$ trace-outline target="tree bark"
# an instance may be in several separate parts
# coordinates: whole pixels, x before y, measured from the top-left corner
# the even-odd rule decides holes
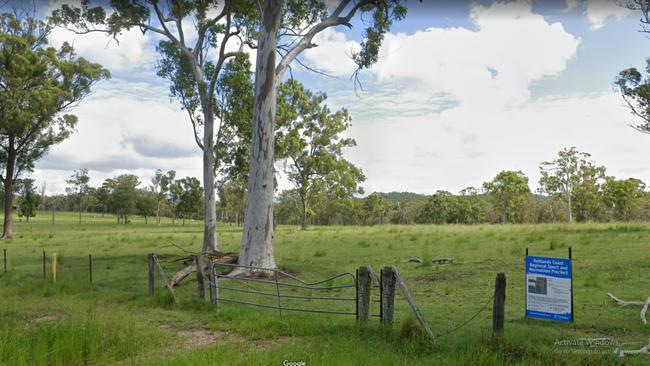
[[[274,138],[276,111],[276,83],[275,76],[277,37],[277,33],[280,23],[283,5],[283,0],[269,0],[265,2],[259,32],[255,77],[255,95],[253,125],[253,141],[248,188],[248,196],[244,220],[244,228],[239,261],[240,265],[275,268],[273,241],[274,144]]]
[[[13,187],[15,170],[16,152],[14,146],[13,141],[10,141],[7,157],[6,169],[4,179],[4,215],[3,234],[1,239],[13,239]]]
[[[206,100],[203,106],[208,106],[204,111],[204,118],[203,155],[203,172],[204,194],[204,224],[203,253],[216,253],[218,248],[217,244],[216,227],[216,207],[215,184],[215,175],[214,171],[215,163],[214,138],[214,118],[210,101]]]
[[[307,205],[306,198],[301,196],[302,210],[302,222],[301,229],[303,230],[307,230],[308,225],[307,224]]]

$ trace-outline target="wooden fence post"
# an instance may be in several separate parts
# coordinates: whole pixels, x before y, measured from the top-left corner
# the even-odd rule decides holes
[[[394,309],[395,291],[396,278],[393,267],[384,267],[381,271],[380,297],[381,301],[380,306],[380,319],[382,323],[391,323],[393,320]]]
[[[506,277],[504,273],[498,273],[496,277],[495,283],[495,287],[493,307],[493,334],[502,334],[504,330],[504,322],[506,287]]]
[[[214,264],[211,259],[208,262],[208,272],[209,270],[208,276],[210,284],[209,283],[210,291],[210,298],[212,305],[217,306],[218,304],[218,296],[217,277],[215,272],[215,268]]]
[[[369,310],[372,280],[369,268],[365,266],[357,268],[357,273],[356,286],[357,290],[356,297],[356,316],[357,320],[368,320],[369,316]]]
[[[92,255],[90,254],[88,255],[89,263],[89,278],[91,285],[93,281],[93,274],[92,259]]]
[[[154,255],[152,254],[148,254],[147,258],[148,268],[148,292],[149,296],[154,296],[155,292],[155,266]]]
[[[7,249],[5,248],[3,253],[4,265],[4,273],[7,273]]]
[[[196,268],[198,291],[198,296],[200,300],[205,300],[205,288],[204,284],[203,265],[203,259],[202,255],[196,255],[195,258]]]
[[[403,295],[409,304],[417,319],[430,338],[432,344],[435,344],[435,337],[426,320],[421,313],[404,282],[399,273],[398,269],[394,266],[393,268],[397,282]]]
[[[55,252],[54,254],[52,254],[51,266],[52,268],[52,281],[55,282],[56,282],[57,276],[57,256]]]

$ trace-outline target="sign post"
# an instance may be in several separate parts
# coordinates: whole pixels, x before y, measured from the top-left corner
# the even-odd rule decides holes
[[[565,322],[573,322],[573,302],[572,269],[571,249],[569,247],[569,259],[526,256],[526,317],[530,317]]]

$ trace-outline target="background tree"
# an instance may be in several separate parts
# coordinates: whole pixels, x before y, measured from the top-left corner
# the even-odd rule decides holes
[[[161,223],[160,216],[162,205],[165,201],[166,198],[169,193],[169,189],[172,182],[174,181],[176,173],[173,169],[164,173],[161,169],[156,170],[154,177],[151,180],[150,190],[154,194],[156,207],[155,209],[156,221],[156,225],[160,226]]]
[[[140,189],[137,191],[136,208],[138,215],[142,215],[145,221],[145,225],[148,224],[148,217],[156,214],[156,197],[155,193],[147,189]]]
[[[108,187],[104,184],[101,186],[96,188],[93,193],[96,201],[101,211],[102,217],[104,217],[105,213],[108,212],[108,208],[110,197],[110,192]]]
[[[385,201],[379,193],[374,192],[363,199],[363,224],[369,223],[373,224],[378,221],[380,216],[382,216],[385,212],[387,205]]]
[[[179,180],[178,185],[180,188],[180,197],[179,197],[177,210],[180,214],[183,220],[183,227],[185,224],[185,219],[190,218],[197,213],[200,208],[203,195],[203,190],[200,181],[193,177],[186,177]]]
[[[453,196],[450,192],[438,190],[437,192],[429,197],[421,212],[420,222],[425,223],[443,224],[448,222],[448,220],[453,214]]]
[[[531,197],[531,192],[528,183],[528,178],[520,171],[502,171],[495,176],[492,180],[483,184],[483,187],[492,198],[494,202],[500,217],[503,224],[510,222],[521,222],[523,217],[522,210],[523,206]]]
[[[635,217],[635,213],[639,208],[645,189],[645,185],[641,180],[633,178],[618,180],[613,177],[607,177],[604,184],[602,185],[603,203],[609,213],[609,220],[629,221]]]
[[[597,200],[600,180],[604,179],[605,167],[597,166],[590,158],[590,154],[579,151],[574,147],[564,149],[558,153],[558,158],[554,160],[540,163],[540,188],[542,192],[559,197],[564,201],[567,207],[568,223],[573,223],[575,211],[580,211],[580,219],[587,219],[594,210]]]
[[[234,223],[239,226],[243,218],[246,199],[246,182],[241,179],[236,179],[232,180],[228,180],[223,184],[221,184],[218,191],[219,193],[219,206],[222,213],[222,220],[226,220]]]
[[[45,211],[46,198],[47,186],[47,182],[45,181],[44,180],[39,188],[39,191],[41,208],[42,211]]]
[[[138,195],[137,187],[140,183],[139,179],[137,176],[129,174],[125,174],[116,177],[107,179],[105,182],[110,194],[110,206],[112,207],[118,218],[118,223],[129,224],[129,216],[135,211]]]
[[[79,215],[79,224],[81,224],[83,203],[84,203],[84,198],[88,190],[89,186],[88,187],[89,179],[88,170],[84,168],[75,171],[74,172],[66,182],[66,183],[72,186],[66,187],[66,192],[74,197],[77,202],[77,204]]]
[[[4,186],[4,226],[2,239],[12,239],[13,185],[21,173],[31,171],[36,161],[46,154],[50,147],[63,141],[73,132],[78,119],[68,112],[88,94],[96,82],[109,77],[109,73],[99,65],[76,56],[71,45],[64,43],[59,50],[47,46],[47,38],[53,28],[49,23],[27,16],[5,13],[0,15],[0,115],[2,119],[0,126],[0,179]]]
[[[340,25],[352,27],[352,18],[358,13],[368,15],[368,23],[360,51],[354,54],[353,58],[360,70],[377,62],[379,49],[385,33],[388,31],[393,21],[402,19],[406,13],[406,9],[401,0],[341,0],[334,6],[327,7],[325,1],[269,0],[258,8],[261,14],[257,36],[257,54],[255,76],[255,93],[252,143],[252,151],[248,184],[248,196],[243,235],[239,259],[240,264],[272,268],[276,267],[273,246],[273,212],[275,145],[274,137],[276,113],[276,87],[293,61],[305,50],[318,46],[312,42],[316,35],[326,29]],[[276,55],[279,51],[281,57],[277,62]]]
[[[325,94],[313,94],[293,79],[280,86],[278,102],[278,110],[276,140],[276,153],[278,158],[283,160],[284,169],[290,182],[294,185],[300,197],[302,214],[302,229],[307,230],[310,203],[313,197],[325,191],[332,192],[340,198],[350,197],[363,191],[359,185],[365,178],[360,169],[342,157],[343,148],[357,146],[354,139],[341,137],[350,125],[351,119],[345,109],[332,113],[324,103],[327,98]]]
[[[177,217],[179,213],[178,209],[178,205],[181,198],[182,188],[179,180],[174,180],[169,183],[169,192],[167,196],[167,201],[171,211],[172,221],[172,225],[175,225]]]
[[[19,217],[25,217],[28,223],[30,217],[35,217],[39,201],[39,197],[35,190],[34,183],[34,179],[24,178],[26,179],[21,179],[17,182],[19,187],[18,192],[20,194],[19,213]]]
[[[215,140],[215,115],[218,96],[217,81],[225,63],[231,58],[243,52],[243,45],[251,43],[252,28],[258,15],[254,1],[245,0],[203,1],[183,1],[163,2],[151,0],[138,2],[112,1],[110,7],[92,6],[83,1],[78,8],[64,5],[53,13],[53,19],[79,33],[92,32],[104,32],[113,37],[119,36],[122,31],[138,27],[143,34],[152,33],[160,40],[157,49],[161,56],[158,65],[158,75],[170,81],[170,95],[179,101],[187,112],[194,131],[194,138],[198,146],[203,152],[203,182],[205,193],[204,231],[203,252],[213,252],[217,251],[215,181],[216,147],[220,142]],[[192,25],[196,36],[184,32]],[[231,52],[232,47],[239,49]]]

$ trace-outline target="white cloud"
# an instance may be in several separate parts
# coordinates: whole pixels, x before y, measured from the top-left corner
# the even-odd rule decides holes
[[[356,65],[352,59],[352,54],[360,49],[360,45],[356,42],[347,40],[344,34],[331,28],[328,28],[321,32],[314,37],[313,42],[317,47],[304,51],[304,56],[307,62],[318,66],[322,71],[335,76],[350,76],[355,69]]]
[[[585,10],[582,11],[590,23],[590,30],[596,30],[600,29],[606,25],[605,24],[608,19],[612,19],[619,20],[626,17],[632,13],[631,9],[625,8],[625,0],[567,0],[566,5],[566,10],[569,11],[581,7]]]
[[[102,33],[92,33],[79,35],[62,28],[56,28],[49,38],[51,44],[58,48],[65,41],[73,45],[77,54],[84,57],[93,62],[99,63],[112,72],[126,72],[138,70],[149,70],[153,68],[156,60],[155,46],[148,36],[143,36],[141,32],[137,29],[133,29],[126,31],[118,37],[119,43]]]
[[[562,98],[545,98],[516,107],[484,115],[484,110],[468,108],[450,109],[439,114],[405,118],[396,116],[378,121],[356,121],[349,134],[357,140],[358,146],[345,152],[349,158],[363,168],[367,178],[366,191],[408,190],[429,193],[442,189],[456,192],[470,185],[478,187],[502,170],[522,170],[528,176],[532,187],[537,187],[539,162],[553,159],[563,147],[576,146],[579,150],[590,152],[598,163],[607,166],[609,174],[619,177],[635,176],[650,182],[650,169],[644,169],[643,156],[650,154],[648,136],[639,133],[628,127],[629,113],[622,105],[617,94],[575,95]]]
[[[363,169],[367,176],[366,191],[408,190],[431,193],[438,189],[457,191],[469,185],[479,186],[501,170],[523,170],[531,179],[531,185],[536,186],[539,162],[551,159],[564,147],[573,146],[593,154],[594,158],[609,167],[612,175],[625,176],[636,169],[636,176],[650,180],[650,171],[638,170],[639,162],[634,156],[646,156],[650,151],[645,137],[624,125],[630,118],[615,94],[562,96],[530,100],[530,84],[544,79],[558,77],[576,55],[580,39],[566,31],[561,23],[549,23],[543,16],[533,13],[530,2],[510,3],[472,6],[470,17],[475,28],[430,28],[410,34],[387,34],[382,46],[380,59],[367,76],[374,78],[361,100],[349,105],[354,120],[349,135],[357,140],[357,148],[346,150],[346,155]],[[313,58],[308,60],[317,67],[327,69],[339,59],[334,55],[329,58]],[[341,45],[327,45],[342,57],[348,39],[338,36],[328,38]],[[350,102],[349,96],[334,94],[335,108]],[[382,112],[378,114],[364,113],[368,109]],[[629,145],[641,147],[626,150]]]
[[[494,109],[525,102],[530,96],[528,88],[531,82],[558,75],[575,54],[580,39],[566,32],[560,23],[549,24],[542,16],[532,13],[531,4],[525,2],[513,3],[495,3],[488,7],[476,5],[471,8],[470,19],[477,29],[455,28],[431,28],[411,34],[387,34],[381,48],[379,61],[370,72],[380,81],[398,80],[409,84],[405,97],[423,104],[428,102],[433,95],[448,94],[450,98],[460,103]],[[355,69],[344,62],[346,50],[350,49],[353,42],[347,40],[342,33],[330,31],[323,39],[320,47],[315,48],[307,59],[315,67],[341,74]]]
[[[200,176],[202,155],[193,138],[192,131],[186,113],[180,109],[178,103],[170,103],[166,88],[153,86],[148,84],[113,80],[100,84],[94,94],[82,103],[74,112],[79,118],[78,131],[63,143],[53,148],[49,154],[36,164],[35,178],[39,181],[47,180],[52,191],[63,191],[65,178],[71,174],[72,170],[87,167],[90,171],[93,185],[99,185],[106,178],[125,173],[136,174],[146,181],[152,176],[155,169],[174,169],[178,171],[177,176]]]

